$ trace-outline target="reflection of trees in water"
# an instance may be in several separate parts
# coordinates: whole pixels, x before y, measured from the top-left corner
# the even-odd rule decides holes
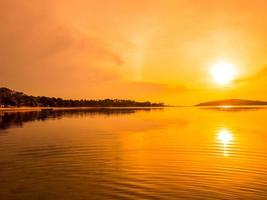
[[[41,111],[19,112],[8,112],[0,113],[0,129],[7,129],[13,126],[15,126],[19,127],[23,125],[23,123],[31,121],[44,121],[50,119],[60,119],[63,117],[67,117],[71,116],[80,117],[92,116],[103,115],[109,116],[120,115],[126,115],[135,113],[138,111],[150,111],[154,108],[136,108],[118,109],[98,108],[96,109],[90,109],[72,110],[68,110],[46,111]],[[159,109],[161,108],[156,108]]]

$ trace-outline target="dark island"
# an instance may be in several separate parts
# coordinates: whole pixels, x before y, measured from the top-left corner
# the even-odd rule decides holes
[[[10,89],[6,88],[0,88],[0,107],[4,108],[9,107],[163,107],[165,103],[160,103],[142,102],[138,102],[131,100],[110,99],[98,100],[74,100],[68,99],[68,100],[60,98],[41,96],[35,96],[27,95],[21,92],[14,91]]]
[[[195,105],[196,106],[263,106],[267,105],[267,102],[265,101],[246,100],[240,99],[227,99],[229,100],[224,100],[216,101],[206,102]]]

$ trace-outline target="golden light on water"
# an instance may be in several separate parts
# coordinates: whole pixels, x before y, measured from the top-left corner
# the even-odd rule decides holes
[[[228,156],[228,147],[231,143],[233,139],[233,135],[231,131],[227,129],[221,129],[218,131],[218,135],[217,137],[218,141],[224,146],[222,146],[223,150],[223,154],[224,156]]]
[[[235,66],[231,63],[225,61],[221,61],[213,65],[210,72],[213,79],[217,84],[224,85],[229,83],[235,78],[236,74],[236,70]]]
[[[220,130],[218,137],[219,140],[225,145],[229,144],[232,140],[232,136],[231,132],[227,129],[224,129]]]

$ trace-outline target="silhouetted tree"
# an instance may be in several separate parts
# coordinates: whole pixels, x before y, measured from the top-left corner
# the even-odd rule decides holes
[[[27,95],[23,93],[19,92],[13,91],[7,88],[0,88],[0,105],[8,107],[9,106],[14,106],[18,107],[25,106],[34,107],[38,106],[43,107],[152,107],[150,106],[157,107],[161,107],[165,105],[162,103],[140,102],[138,102],[130,100],[108,99],[100,100],[65,100],[61,98],[50,97],[40,96],[36,97]]]

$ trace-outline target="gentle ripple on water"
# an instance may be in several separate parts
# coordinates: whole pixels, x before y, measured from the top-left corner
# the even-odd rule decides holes
[[[105,110],[59,111],[44,113],[35,112],[7,113],[1,115],[0,128],[0,164],[1,168],[0,175],[1,184],[0,191],[0,199],[164,199],[267,199],[267,162],[266,149],[267,133],[265,133],[267,110],[251,110],[239,112],[225,112],[214,110],[205,110],[194,108],[168,108],[163,110],[143,109],[124,111],[118,109],[106,111]]]

